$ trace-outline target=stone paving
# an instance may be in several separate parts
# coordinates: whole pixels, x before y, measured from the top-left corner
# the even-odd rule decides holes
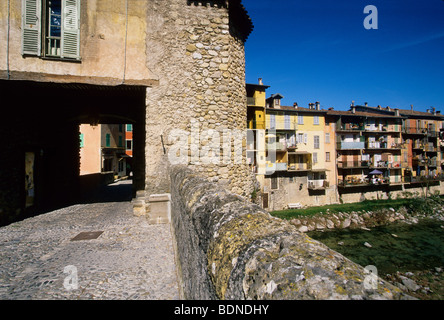
[[[149,225],[146,218],[133,216],[131,201],[120,202],[99,202],[75,205],[31,218],[0,228],[0,299],[78,299],[87,300],[92,299],[121,300],[125,299],[136,300],[163,300],[180,299],[177,278],[171,230],[170,224],[158,225]],[[80,232],[104,231],[96,239],[72,241]],[[109,186],[108,191],[117,192],[119,187],[127,187],[130,181],[123,181]]]

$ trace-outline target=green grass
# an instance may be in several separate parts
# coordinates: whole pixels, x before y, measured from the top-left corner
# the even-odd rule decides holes
[[[314,207],[311,207],[303,209],[293,209],[278,211],[274,211],[270,214],[279,218],[290,220],[299,217],[303,217],[312,216],[318,214],[334,213],[343,212],[343,213],[355,211],[364,211],[362,210],[372,211],[381,209],[386,208],[392,208],[396,210],[401,207],[408,207],[412,206],[413,201],[416,201],[418,199],[397,199],[393,200],[366,200],[362,202],[346,204],[337,204]]]

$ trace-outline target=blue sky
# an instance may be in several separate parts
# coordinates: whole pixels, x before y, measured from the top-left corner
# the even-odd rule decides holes
[[[358,105],[367,102],[371,106],[386,106],[409,109],[412,103],[415,110],[424,111],[428,108],[433,107],[444,112],[444,0],[439,0],[288,0],[242,0],[253,22],[255,28],[246,43],[246,83],[257,83],[258,78],[263,78],[264,84],[272,86],[267,90],[267,97],[274,93],[281,93],[284,97],[283,104],[288,106],[297,101],[299,106],[307,107],[310,102],[320,101],[322,108],[333,107],[337,110],[347,110],[352,100]],[[378,29],[367,30],[364,26],[364,20],[369,14],[364,14],[364,9],[368,4],[377,7]]]

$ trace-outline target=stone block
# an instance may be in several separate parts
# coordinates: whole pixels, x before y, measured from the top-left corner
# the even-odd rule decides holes
[[[149,216],[149,224],[163,224],[170,223],[171,219],[171,194],[154,194],[149,196],[149,202],[150,209]]]

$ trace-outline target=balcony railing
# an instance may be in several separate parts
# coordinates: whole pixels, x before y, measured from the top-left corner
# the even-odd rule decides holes
[[[321,190],[329,187],[329,183],[327,180],[321,179],[323,180],[308,180],[308,189],[315,190]]]
[[[338,150],[355,149],[364,149],[365,147],[365,142],[338,142],[337,144],[337,148]]]
[[[403,126],[403,132],[407,134],[425,134],[427,133],[427,129],[425,128],[421,128],[405,126],[404,128]]]
[[[436,152],[437,150],[436,146],[435,146],[431,143],[427,144],[426,144],[424,149],[425,149],[426,152]]]
[[[310,163],[302,162],[304,163],[288,163],[288,171],[306,171],[311,170],[312,166]]]
[[[369,162],[367,161],[339,161],[337,164],[338,168],[356,168],[365,167],[369,167]]]
[[[250,106],[256,106],[256,98],[252,97],[247,97],[247,105]]]
[[[362,131],[364,130],[364,126],[356,125],[358,124],[352,124],[347,123],[343,124],[339,127],[338,127],[337,131],[350,131],[352,132],[357,131]]]

